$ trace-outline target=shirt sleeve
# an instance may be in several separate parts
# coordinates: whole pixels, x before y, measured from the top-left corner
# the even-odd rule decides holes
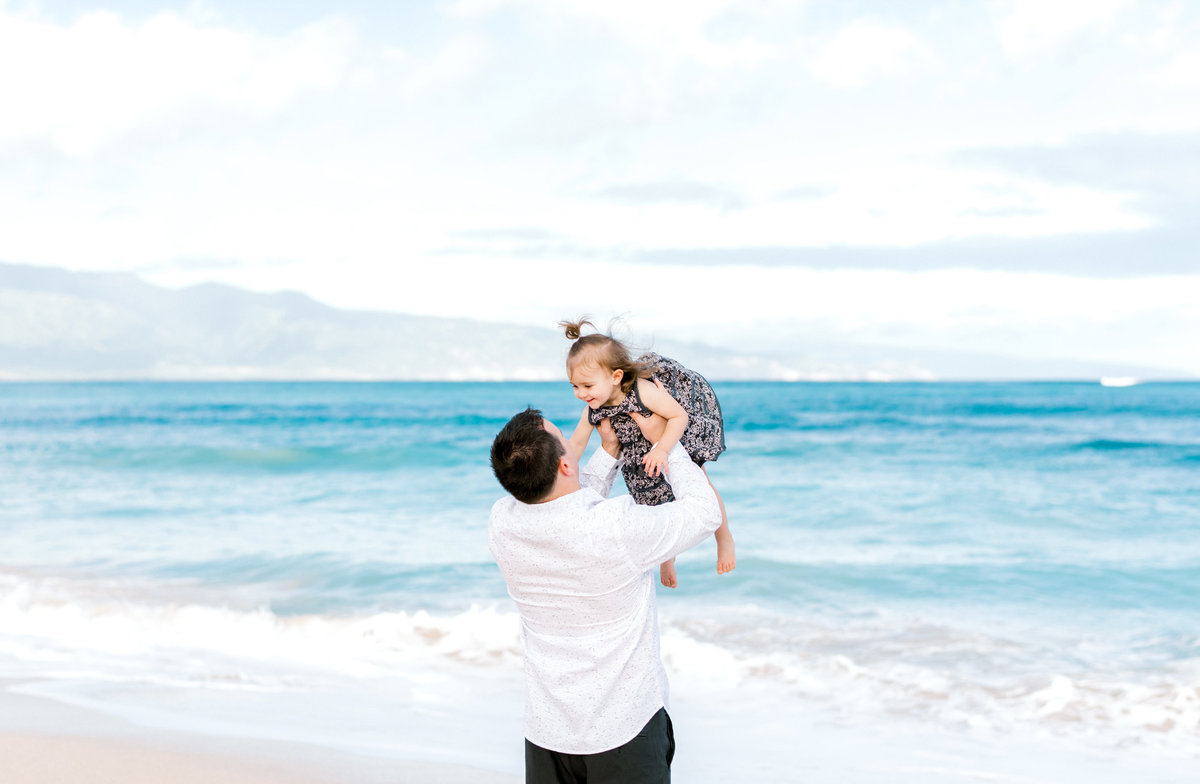
[[[619,459],[611,457],[603,448],[597,448],[587,464],[581,471],[580,480],[582,487],[593,489],[603,498],[607,498],[615,481],[618,469],[621,464]]]
[[[721,523],[721,511],[716,496],[703,471],[693,463],[681,445],[677,444],[669,453],[667,479],[677,500],[657,506],[637,505],[630,498],[613,499],[627,502],[620,511],[620,525],[621,535],[631,559],[641,570],[652,568],[700,543],[713,534]]]

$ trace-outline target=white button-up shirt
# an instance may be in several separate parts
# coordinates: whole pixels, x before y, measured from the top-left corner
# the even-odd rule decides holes
[[[489,522],[489,546],[520,612],[526,686],[525,737],[538,746],[563,753],[588,754],[609,750],[630,741],[668,700],[668,682],[660,656],[655,586],[659,565],[712,535],[722,520],[716,497],[702,471],[678,444],[668,455],[668,478],[677,501],[659,506],[639,506],[628,495],[607,499],[620,463],[599,448],[581,473],[581,490],[545,503],[527,505],[510,496],[495,502]]]

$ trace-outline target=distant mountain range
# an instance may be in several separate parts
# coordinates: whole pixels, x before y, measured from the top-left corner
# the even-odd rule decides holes
[[[469,320],[335,309],[296,292],[261,294],[215,283],[174,290],[153,285],[131,274],[74,272],[60,269],[0,263],[0,380],[194,379],[343,380],[563,380],[567,342],[557,330]],[[810,346],[793,354],[744,352],[701,344],[661,340],[653,348],[677,358],[715,380],[902,380],[1038,378],[1095,380],[1101,377],[1180,378],[1179,372],[1114,364],[1041,360],[845,345]]]

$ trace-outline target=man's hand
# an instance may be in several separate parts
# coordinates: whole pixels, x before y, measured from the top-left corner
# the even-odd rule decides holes
[[[601,446],[608,454],[614,458],[620,458],[620,443],[609,419],[605,418],[600,421],[596,428],[601,438]]]

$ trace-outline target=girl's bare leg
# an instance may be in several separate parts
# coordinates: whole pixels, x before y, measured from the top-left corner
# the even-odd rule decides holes
[[[721,524],[715,533],[718,550],[718,559],[717,570],[718,574],[724,574],[733,570],[736,566],[736,556],[734,540],[729,528],[725,506],[719,493],[709,480],[710,486],[712,486],[721,510],[722,520]]]
[[[665,587],[674,588],[678,587],[678,581],[675,566],[675,559],[673,558],[660,565],[660,581]]]

